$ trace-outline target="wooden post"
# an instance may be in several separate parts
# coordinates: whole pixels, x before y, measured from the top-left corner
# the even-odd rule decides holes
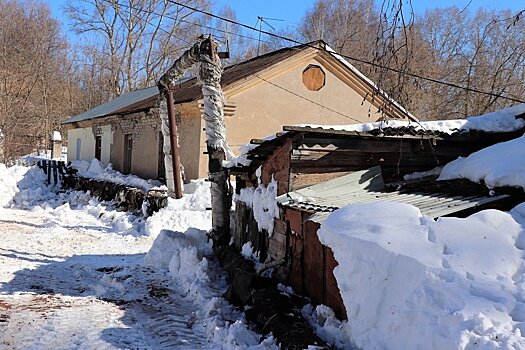
[[[174,180],[174,186],[175,198],[178,199],[182,198],[183,194],[182,189],[180,169],[180,163],[178,141],[178,135],[176,118],[174,108],[174,103],[173,94],[172,90],[169,88],[165,90],[167,102],[167,107],[169,124],[170,134],[170,144],[171,148],[173,172]]]

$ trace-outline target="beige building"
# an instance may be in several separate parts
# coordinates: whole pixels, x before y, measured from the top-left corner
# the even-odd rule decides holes
[[[379,119],[398,119],[417,120],[402,107],[383,93],[366,77],[322,42],[281,49],[226,68],[222,77],[222,86],[226,100],[224,111],[228,141],[234,152],[254,138],[261,138],[281,130],[283,125],[308,124],[334,125],[373,122]],[[112,163],[114,169],[146,178],[163,178],[162,137],[158,112],[156,105],[158,96],[157,86],[128,93],[66,121],[65,125],[68,129],[68,160],[97,158],[105,164]],[[205,177],[207,173],[207,159],[205,142],[204,123],[202,119],[202,94],[201,89],[194,78],[180,82],[174,93],[179,135],[181,162],[184,167],[186,179]]]

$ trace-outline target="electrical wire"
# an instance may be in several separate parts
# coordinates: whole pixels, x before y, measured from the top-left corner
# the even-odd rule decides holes
[[[161,14],[155,11],[139,8],[134,6],[121,3],[117,2],[118,5],[129,9],[133,9],[137,11],[141,11],[142,12],[164,17],[172,20],[177,21],[188,24],[194,26],[211,30],[235,36],[242,38],[253,40],[258,40],[257,38],[236,33],[222,29],[220,29],[200,23],[193,22],[183,19],[177,18],[167,14]],[[263,40],[259,40],[265,43],[271,44],[271,42]],[[160,30],[165,31],[163,32],[169,33],[169,32],[161,28]],[[188,42],[185,42],[191,46],[192,44]],[[148,24],[153,25],[151,22],[147,22]],[[176,38],[184,41],[182,38]]]
[[[308,98],[298,94],[281,86],[261,77],[258,75],[254,73],[252,75],[261,80],[269,84],[293,95],[325,109],[342,116],[351,120],[355,121],[360,124],[363,123],[362,121],[350,116],[343,113],[337,111],[331,108],[309,99]]]
[[[405,75],[422,80],[455,88],[499,98],[507,99],[514,102],[525,103],[525,101],[514,97],[481,90],[469,87],[461,86],[461,85],[423,76],[418,74],[407,72],[399,69],[386,66],[377,63],[338,53],[334,53],[341,57],[382,69]],[[250,30],[265,34],[273,37],[300,45],[310,47],[327,52],[331,54],[335,54],[326,49],[318,47],[308,43],[303,43],[297,40],[264,30],[233,20],[214,14],[174,0],[167,0],[167,1],[176,5],[184,7],[196,12],[201,13],[214,18],[249,29]]]

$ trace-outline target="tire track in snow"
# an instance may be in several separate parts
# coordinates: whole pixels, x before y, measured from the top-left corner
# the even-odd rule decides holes
[[[205,332],[201,327],[194,327],[198,306],[193,303],[192,299],[168,287],[171,277],[165,272],[153,270],[142,265],[142,254],[118,254],[106,248],[108,235],[89,230],[76,228],[67,231],[62,228],[50,227],[27,212],[2,210],[3,214],[13,214],[4,221],[0,231],[0,263],[3,267],[0,276],[0,348],[5,349],[147,349],[208,349],[218,347],[208,342]],[[116,237],[122,240],[112,244],[129,244],[124,237]],[[125,252],[126,246],[119,250]]]

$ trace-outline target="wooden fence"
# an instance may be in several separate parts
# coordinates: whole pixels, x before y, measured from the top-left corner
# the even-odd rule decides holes
[[[64,161],[48,160],[41,160],[37,162],[37,166],[42,169],[47,176],[47,181],[45,182],[49,185],[53,180],[53,184],[56,185],[61,181],[63,176],[66,172],[66,164]]]

